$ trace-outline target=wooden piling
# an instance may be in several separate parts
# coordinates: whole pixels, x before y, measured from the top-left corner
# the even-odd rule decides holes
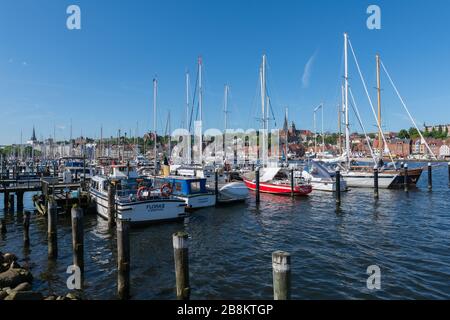
[[[341,178],[340,169],[336,170],[335,179],[336,180],[335,183],[336,183],[335,190],[336,204],[339,205],[341,204],[341,186],[340,182]]]
[[[290,181],[291,193],[291,197],[294,197],[295,193],[294,192],[294,170],[292,167],[290,170]]]
[[[85,273],[84,272],[84,239],[83,216],[83,209],[75,205],[71,210],[72,234],[73,259],[73,264],[80,268],[81,274]]]
[[[14,212],[15,204],[15,195],[13,194],[9,194],[8,205],[8,209],[10,212]]]
[[[115,221],[115,199],[116,189],[114,184],[110,182],[108,188],[108,210],[107,208],[108,214],[108,223],[109,227],[112,227],[114,225]]]
[[[185,232],[178,232],[173,235],[173,239],[174,257],[175,263],[176,285],[176,293],[177,299],[182,300],[188,300],[190,297],[189,270],[188,245],[188,234]]]
[[[403,169],[404,167],[404,191],[407,192],[408,192],[408,164],[405,163]]]
[[[291,272],[290,267],[291,261],[291,257],[289,253],[281,251],[276,251],[272,253],[273,282],[274,300],[286,300],[290,299],[291,295]]]
[[[374,169],[374,198],[377,199],[379,198],[379,176],[378,178],[379,171],[377,166],[375,166]]]
[[[0,219],[0,234],[6,234],[7,232],[6,222],[5,219],[1,218],[3,219]]]
[[[130,298],[130,250],[129,227],[129,220],[117,219],[117,248],[118,270],[118,295],[120,299],[124,300]]]
[[[218,181],[218,170],[216,167],[215,172],[215,194],[216,206],[218,203],[219,194]]]
[[[431,190],[432,190],[432,165],[429,161],[428,166],[428,189]]]
[[[260,201],[260,169],[259,165],[256,169],[255,174],[256,186],[255,193],[256,199],[256,203],[259,203]]]
[[[450,161],[448,164],[448,185],[450,188]]]
[[[4,210],[6,213],[9,209],[8,210],[9,204],[9,192],[5,191],[4,194]]]
[[[57,205],[53,198],[50,198],[48,202],[47,219],[48,217],[48,258],[51,259],[56,259],[58,254],[57,241]]]
[[[31,214],[29,211],[25,211],[24,213],[23,228],[23,235],[24,247],[29,247],[30,243],[29,230],[30,224],[30,220]]]
[[[17,210],[18,212],[22,212],[24,207],[24,204],[23,200],[24,196],[24,192],[22,192],[18,191],[20,192],[16,192],[17,198]]]

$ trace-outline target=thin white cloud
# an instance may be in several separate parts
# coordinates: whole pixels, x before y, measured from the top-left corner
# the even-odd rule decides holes
[[[26,61],[23,61],[22,64],[22,66],[26,67],[28,64]]]
[[[303,74],[302,79],[302,87],[304,88],[308,88],[310,83],[310,81],[313,65],[317,55],[317,50],[308,60],[306,64],[305,65]]]

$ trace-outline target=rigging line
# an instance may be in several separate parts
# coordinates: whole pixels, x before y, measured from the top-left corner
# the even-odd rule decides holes
[[[382,136],[384,143],[384,144],[387,148],[389,156],[393,165],[395,169],[397,169],[394,160],[390,151],[385,137],[375,112],[372,101],[369,94],[368,90],[357,59],[352,45],[350,39],[348,39],[348,42],[350,46],[351,51],[355,61],[359,75],[363,84],[364,89],[370,105],[371,107],[372,112],[377,124],[378,129],[382,132]],[[382,150],[380,156],[382,159]]]
[[[405,103],[393,81],[384,64],[380,58],[381,65],[387,76],[396,93],[400,100],[409,117],[419,134],[422,140],[425,144],[430,153],[432,154],[435,160],[437,160],[436,156],[433,152],[424,138],[416,123],[413,118],[408,109]]]
[[[361,119],[360,114],[356,103],[351,89],[349,86],[349,91],[352,101],[351,105],[357,117],[359,123],[364,133],[366,140],[368,146],[373,160],[375,165],[376,165],[376,161],[374,153],[370,143],[370,141],[364,126],[362,122],[362,117]]]

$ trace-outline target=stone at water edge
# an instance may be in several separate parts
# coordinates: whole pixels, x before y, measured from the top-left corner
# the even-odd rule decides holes
[[[0,300],[2,300],[9,295],[8,294],[6,291],[7,290],[0,290]]]
[[[17,256],[11,253],[7,253],[3,254],[3,256],[4,262],[10,264],[18,260]]]
[[[31,284],[27,282],[24,282],[20,284],[13,289],[13,291],[30,291],[31,289]]]
[[[43,300],[43,296],[42,294],[38,292],[28,291],[14,291],[3,300]]]
[[[33,278],[33,277],[30,272],[24,269],[10,269],[2,273],[0,273],[0,288],[9,287],[14,288],[19,285],[25,282],[32,282]]]

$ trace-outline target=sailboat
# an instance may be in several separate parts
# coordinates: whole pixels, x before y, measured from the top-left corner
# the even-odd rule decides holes
[[[285,167],[267,167],[268,159],[268,144],[266,135],[262,133],[262,145],[259,146],[262,156],[262,168],[258,171],[249,172],[243,175],[243,180],[248,189],[252,190],[256,190],[256,175],[259,171],[259,188],[260,192],[282,195],[294,194],[295,195],[307,195],[312,192],[312,186],[301,175],[294,175],[293,179],[294,185],[292,185],[289,169]],[[266,55],[263,55],[262,60],[262,64],[260,70],[261,98],[263,131],[266,132],[268,129],[268,112],[269,106],[265,104],[268,99],[266,92]]]
[[[377,124],[379,131],[379,160],[376,159],[368,138],[366,134],[366,139],[372,155],[374,163],[374,167],[365,165],[359,166],[352,165],[350,161],[349,113],[349,95],[348,72],[348,48],[349,40],[346,32],[344,35],[344,55],[345,59],[344,68],[344,78],[345,82],[344,87],[345,135],[346,139],[345,144],[346,166],[341,166],[342,170],[342,176],[346,182],[348,187],[374,187],[374,177],[373,168],[378,168],[379,172],[378,177],[378,184],[379,188],[395,188],[403,185],[405,177],[405,173],[398,168],[393,160],[382,131],[381,122],[381,99],[380,76],[380,60],[379,55],[376,55],[377,69],[377,83],[378,111]],[[415,186],[422,172],[421,168],[408,170],[408,183]],[[385,165],[382,160],[383,154],[383,145],[382,140],[390,156],[392,161],[390,165]],[[375,113],[357,62],[358,70],[371,106],[375,116]],[[353,94],[351,95],[354,103]]]

